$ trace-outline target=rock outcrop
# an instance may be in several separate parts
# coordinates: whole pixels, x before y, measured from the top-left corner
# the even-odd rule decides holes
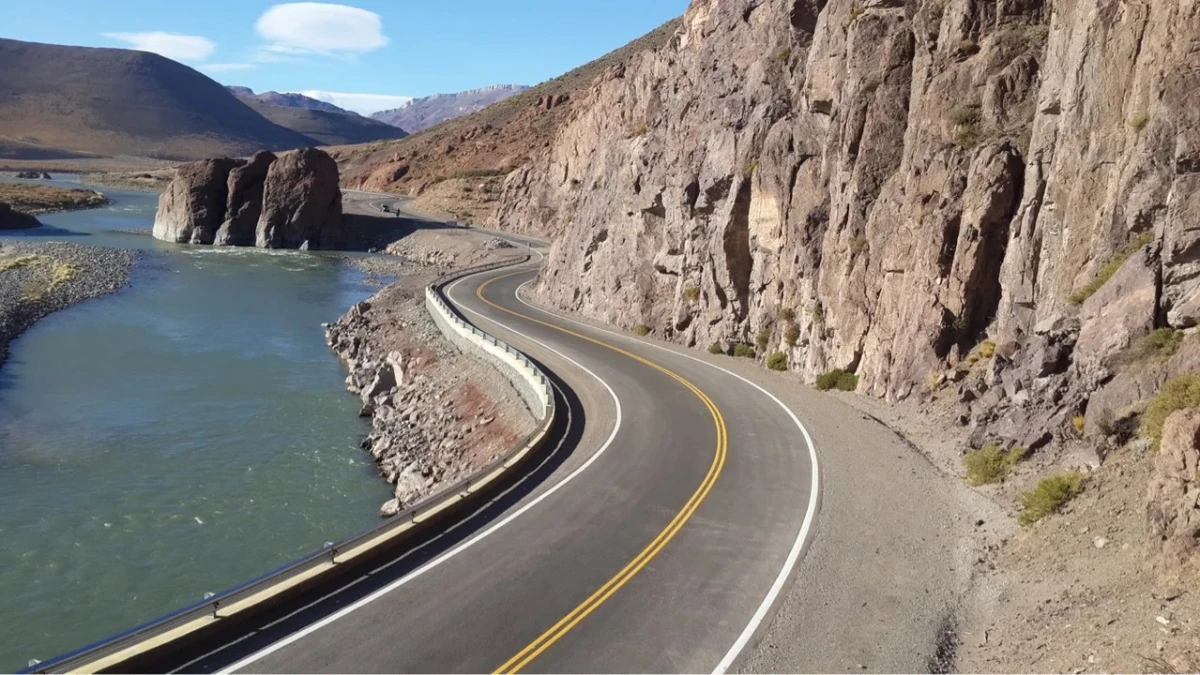
[[[1200,410],[1188,409],[1175,412],[1165,420],[1160,452],[1155,459],[1155,469],[1147,499],[1147,516],[1151,530],[1161,543],[1165,553],[1173,557],[1181,557],[1194,551],[1200,544],[1200,510],[1197,506],[1200,489]]]
[[[336,248],[342,244],[341,198],[337,165],[326,153],[318,149],[306,148],[277,156],[268,152],[257,153],[250,160],[223,158],[202,160],[182,165],[160,198],[153,229],[155,238],[176,243],[209,244],[224,246],[257,246],[267,248]]]
[[[16,211],[8,203],[0,202],[0,230],[15,229],[24,229],[40,227],[42,225],[38,219],[31,215]]]
[[[216,246],[251,246],[255,244],[255,232],[262,210],[265,180],[270,166],[277,158],[275,154],[268,152],[258,152],[248,162],[230,170],[227,181],[227,201],[225,207],[225,218],[213,242]]]
[[[265,182],[262,211],[256,231],[256,246],[263,248],[300,248],[304,249],[337,248],[341,245],[341,228],[342,205],[337,164],[329,155],[318,149],[307,148],[283,154],[270,165]]]
[[[1039,363],[996,375],[1009,382],[1008,405],[1037,414],[1014,417],[1014,425],[1060,424],[1063,415],[1086,411],[1089,396],[1114,376],[1107,362],[1153,328],[1191,326],[1200,311],[1200,77],[1193,50],[1200,37],[1200,7],[1193,3],[1090,0],[693,0],[672,40],[610,69],[572,103],[573,115],[544,155],[508,175],[495,226],[551,233],[556,240],[533,292],[543,303],[622,325],[646,324],[667,339],[698,346],[752,341],[760,334],[808,379],[837,367],[858,373],[861,391],[895,401],[918,395],[987,339]],[[1132,246],[1146,242],[1089,300],[1083,290],[1104,279]],[[999,433],[986,427],[975,436],[985,440]]]

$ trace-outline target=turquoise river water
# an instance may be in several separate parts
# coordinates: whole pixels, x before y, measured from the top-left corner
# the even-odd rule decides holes
[[[120,231],[151,226],[157,195],[104,189],[114,202],[104,209],[43,216],[43,231],[0,235],[4,239],[57,240],[144,250],[126,290],[48,316],[12,344],[10,360],[0,371],[0,673],[19,669],[156,617],[251,578],[373,524],[388,491],[358,443],[368,426],[357,417],[356,399],[344,389],[342,368],[325,344],[321,326],[373,292],[357,269],[330,255],[175,246]]]

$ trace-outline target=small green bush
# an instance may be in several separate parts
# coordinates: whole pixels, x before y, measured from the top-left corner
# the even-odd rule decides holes
[[[1139,339],[1124,352],[1117,357],[1116,362],[1120,364],[1129,364],[1143,362],[1151,359],[1166,360],[1175,354],[1182,342],[1184,337],[1183,331],[1168,327],[1155,330]]]
[[[510,172],[506,169],[470,169],[454,172],[451,177],[456,179],[475,178],[503,176]]]
[[[746,161],[743,168],[743,176],[747,178],[751,177],[754,173],[759,163],[757,157]]]
[[[811,310],[811,313],[813,318],[813,322],[817,324],[823,325],[825,316],[824,313],[823,306],[819,304],[815,304]]]
[[[1154,236],[1153,232],[1145,232],[1137,237],[1130,245],[1118,253],[1096,276],[1093,280],[1070,296],[1070,301],[1078,305],[1084,302],[1098,291],[1124,264],[1132,255],[1152,241]]]
[[[647,325],[643,324],[638,324],[633,327],[632,332],[637,335],[643,337],[647,335],[652,332],[652,328]]]
[[[852,255],[856,256],[869,251],[869,241],[865,235],[858,235],[851,241],[850,250]]]
[[[784,371],[788,370],[788,358],[786,354],[782,352],[776,352],[771,354],[767,361],[767,365],[770,370],[779,371]]]
[[[962,149],[967,150],[975,148],[984,138],[982,133],[976,125],[958,127],[954,134],[954,143]]]
[[[632,128],[629,134],[629,138],[633,138],[643,136],[648,133],[649,129],[647,123],[640,123]]]
[[[786,344],[790,347],[794,347],[797,343],[801,334],[799,327],[793,323],[789,323],[784,332],[784,339]]]
[[[1145,127],[1148,124],[1149,118],[1148,114],[1144,112],[1137,112],[1128,121],[1129,126],[1137,132],[1141,132]]]
[[[691,301],[695,301],[699,298],[700,294],[700,289],[695,286],[688,286],[684,288],[683,292],[686,298]]]
[[[717,355],[721,355],[726,353],[724,349],[719,342],[714,342],[709,346],[708,351],[710,354]]]
[[[827,391],[835,388],[842,391],[856,391],[858,384],[858,377],[853,373],[848,372],[841,369],[835,369],[822,374],[818,377],[815,383],[815,388],[821,391]]]
[[[793,323],[796,317],[796,313],[794,309],[788,308],[782,308],[778,314],[779,320],[785,323]]]
[[[1200,373],[1189,373],[1169,380],[1148,407],[1142,417],[1140,431],[1142,436],[1152,441],[1152,449],[1157,452],[1161,443],[1164,423],[1167,417],[1178,410],[1200,406]]]
[[[733,353],[735,357],[756,358],[757,354],[755,350],[751,345],[744,343],[739,343],[734,346],[734,351]]]
[[[970,39],[964,39],[957,42],[955,46],[955,51],[962,54],[971,55],[979,52],[980,50],[978,43]]]
[[[862,16],[865,12],[865,8],[860,5],[857,5],[852,8],[849,18],[849,23],[852,23]]]
[[[771,330],[767,327],[762,327],[757,333],[755,337],[755,345],[758,351],[765,351],[770,341],[771,335]]]
[[[1068,472],[1044,479],[1032,490],[1022,493],[1020,499],[1023,509],[1019,516],[1020,525],[1027,526],[1053,513],[1057,512],[1068,502],[1082,492],[1082,476],[1077,472]]]
[[[785,47],[781,47],[776,53],[775,58],[776,62],[785,63],[790,60],[791,52],[790,48]]]
[[[1026,454],[1026,449],[1018,446],[1006,451],[1000,445],[988,445],[982,448],[967,453],[963,459],[968,484],[975,486],[1004,482],[1011,470]]]

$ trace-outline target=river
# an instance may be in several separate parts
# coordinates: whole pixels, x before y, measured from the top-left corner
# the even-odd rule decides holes
[[[390,492],[357,442],[369,429],[357,416],[358,401],[344,389],[344,371],[324,342],[321,323],[332,321],[375,290],[357,269],[333,255],[171,245],[122,230],[150,228],[157,195],[102,188],[114,201],[107,208],[41,216],[47,228],[26,240],[58,240],[143,250],[127,289],[50,315],[12,344],[10,360],[0,370],[0,574],[0,672],[19,669],[135,625],[220,591],[376,523],[376,510]]]

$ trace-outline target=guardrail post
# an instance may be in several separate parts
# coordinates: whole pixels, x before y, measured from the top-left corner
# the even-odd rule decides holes
[[[336,565],[337,563],[336,558],[339,552],[337,547],[333,547],[330,552],[330,564]]]
[[[218,614],[219,607],[221,601],[217,600],[213,602],[213,611],[212,616],[214,620],[220,618]]]

